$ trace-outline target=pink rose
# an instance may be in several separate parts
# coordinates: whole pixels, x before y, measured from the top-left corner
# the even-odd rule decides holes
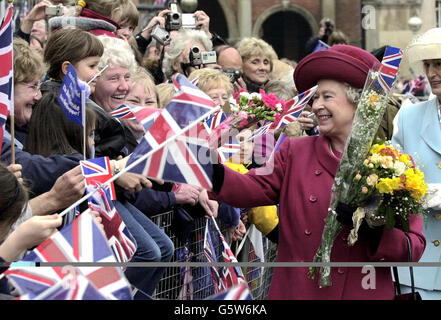
[[[271,108],[271,110],[275,110],[276,109],[276,105],[280,102],[276,95],[275,95],[272,93],[271,93],[267,95],[262,95],[262,99],[264,103],[267,107]]]

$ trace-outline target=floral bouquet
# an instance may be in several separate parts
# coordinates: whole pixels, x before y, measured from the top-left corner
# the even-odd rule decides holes
[[[349,205],[357,209],[353,216],[354,227],[349,234],[348,242],[351,246],[358,240],[358,230],[363,218],[364,218],[370,227],[385,225],[387,229],[392,229],[397,223],[404,231],[409,232],[409,214],[423,215],[423,209],[422,198],[426,194],[428,186],[424,180],[424,173],[417,168],[411,156],[401,153],[390,145],[390,142],[384,143],[374,144],[369,151],[369,155],[364,161],[359,172],[355,175],[351,189],[354,193],[354,197]]]
[[[261,88],[259,93],[249,93],[242,89],[240,91],[236,92],[230,100],[230,104],[231,114],[213,130],[209,138],[210,149],[216,149],[218,148],[228,141],[231,136],[235,135],[232,130],[236,130],[236,134],[239,132],[256,124],[260,121],[270,122],[274,122],[279,119],[285,108],[286,104],[284,100],[279,99],[272,93],[267,94]]]
[[[361,174],[364,164],[372,145],[387,106],[389,96],[391,92],[390,88],[395,80],[394,75],[392,81],[385,85],[384,77],[382,73],[382,69],[385,58],[378,69],[369,71],[357,108],[350,135],[347,140],[338,171],[335,176],[334,183],[331,190],[331,201],[328,210],[328,215],[325,219],[325,224],[322,236],[322,241],[314,257],[313,262],[318,263],[329,263],[332,249],[334,241],[342,229],[342,224],[335,219],[337,215],[335,210],[338,203],[351,204],[358,204],[360,193],[355,191],[358,186],[358,182],[354,184],[357,174]],[[320,267],[315,266],[309,268],[309,278],[314,279],[318,272],[320,273],[319,286],[331,286],[330,267],[325,265]],[[378,204],[370,203],[371,211],[378,212]],[[402,53],[398,48],[391,48],[399,50],[400,54],[395,54],[399,59],[398,63],[395,67],[397,72]],[[389,46],[386,50],[385,57],[388,50]],[[359,205],[363,208],[363,203]],[[373,175],[369,181],[374,178]]]

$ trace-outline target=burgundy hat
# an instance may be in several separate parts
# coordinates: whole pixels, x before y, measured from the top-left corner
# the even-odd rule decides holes
[[[357,47],[349,45],[335,45],[328,49],[312,53],[301,60],[295,68],[294,77],[294,81],[298,92],[303,92],[316,85],[319,80],[324,79],[330,79],[345,82],[356,88],[363,88],[369,70],[381,63],[370,53]]]

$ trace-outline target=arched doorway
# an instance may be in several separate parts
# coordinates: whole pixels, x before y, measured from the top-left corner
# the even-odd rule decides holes
[[[309,11],[299,6],[290,3],[287,8],[281,5],[277,5],[269,8],[254,22],[253,35],[261,38],[273,46],[280,58],[287,58],[298,62],[304,55],[304,49],[306,42],[311,36],[317,32],[317,22]]]
[[[262,25],[262,34],[261,38],[272,45],[280,58],[287,58],[298,62],[303,56],[306,42],[312,34],[312,31],[309,25],[301,15],[295,12],[289,11],[279,11],[268,18]]]
[[[210,18],[210,30],[216,33],[226,40],[230,37],[229,33],[228,26],[224,12],[217,0],[198,0],[198,6],[196,10],[201,10],[205,12]]]

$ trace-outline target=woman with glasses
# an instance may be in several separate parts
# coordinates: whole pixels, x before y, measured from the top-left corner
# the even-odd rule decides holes
[[[30,47],[26,41],[20,38],[14,38],[13,43],[14,69],[14,121],[15,137],[20,143],[24,143],[28,130],[28,124],[32,114],[32,110],[34,106],[42,97],[40,90],[40,81],[44,74],[44,65],[40,54]],[[6,131],[10,133],[10,121],[6,122]]]

